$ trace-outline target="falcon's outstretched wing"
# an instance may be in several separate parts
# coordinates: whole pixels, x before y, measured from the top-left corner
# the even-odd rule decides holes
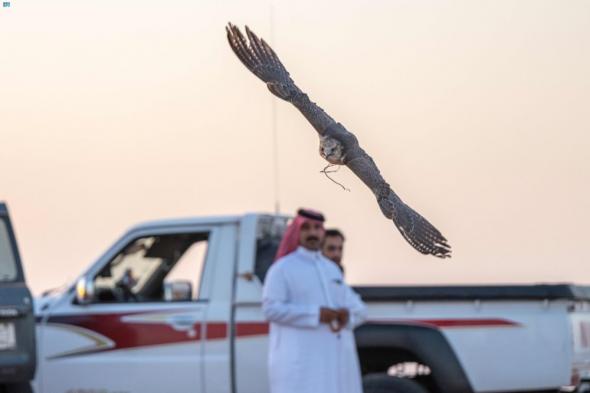
[[[246,26],[247,40],[238,28],[230,23],[226,28],[228,41],[235,54],[250,71],[267,84],[268,89],[278,97],[295,105],[308,120],[320,135],[322,144],[329,141],[325,146],[337,146],[338,155],[334,155],[322,145],[320,150],[323,157],[332,163],[336,162],[347,166],[369,187],[376,197],[382,213],[388,218],[392,220],[402,235],[415,249],[424,254],[429,254],[442,258],[450,257],[451,249],[445,238],[436,228],[399,198],[384,179],[374,161],[359,145],[356,137],[339,123],[337,123],[296,86],[294,82],[274,51],[264,40],[260,39]]]
[[[229,23],[226,29],[228,41],[233,51],[240,60],[250,71],[267,84],[269,90],[278,97],[294,104],[310,122],[317,132],[322,134],[325,128],[335,121],[318,106],[309,100],[308,96],[298,88],[274,51],[264,40],[259,38],[246,26],[245,30],[248,39],[243,35],[238,27]]]

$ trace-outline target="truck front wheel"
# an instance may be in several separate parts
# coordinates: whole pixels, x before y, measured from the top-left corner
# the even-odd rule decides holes
[[[410,379],[404,378],[393,377],[383,373],[379,373],[375,374],[368,374],[363,377],[363,387],[364,393],[428,393],[428,390],[418,383]]]

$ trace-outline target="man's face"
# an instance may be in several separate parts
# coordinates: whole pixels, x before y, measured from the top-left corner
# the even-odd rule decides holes
[[[301,225],[300,236],[300,245],[309,250],[316,251],[320,249],[320,246],[324,236],[324,230],[323,225],[321,222],[313,220],[307,220]]]
[[[324,256],[338,264],[341,264],[343,252],[343,246],[344,240],[339,236],[329,236],[324,239],[324,242],[322,248],[322,252]]]

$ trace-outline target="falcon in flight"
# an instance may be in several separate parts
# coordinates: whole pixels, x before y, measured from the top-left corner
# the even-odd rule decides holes
[[[308,95],[296,86],[290,75],[273,50],[264,40],[259,38],[246,26],[244,36],[238,27],[229,23],[226,28],[229,44],[235,54],[248,69],[266,84],[268,89],[276,96],[293,104],[306,118],[320,135],[320,155],[332,165],[346,165],[373,193],[382,212],[388,219],[392,219],[399,231],[409,244],[422,254],[430,254],[440,258],[451,257],[451,248],[444,236],[428,221],[401,200],[382,176],[374,161],[359,145],[357,138],[342,125],[334,120],[317,105],[309,99]]]

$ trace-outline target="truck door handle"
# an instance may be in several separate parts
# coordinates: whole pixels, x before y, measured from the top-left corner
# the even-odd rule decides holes
[[[168,322],[172,327],[174,329],[178,331],[184,331],[188,334],[192,336],[196,336],[196,325],[200,323],[200,319],[192,316],[186,315],[179,315],[169,318]]]
[[[238,277],[250,282],[254,280],[255,276],[254,273],[250,272],[242,272],[244,273],[240,273],[237,275]]]

